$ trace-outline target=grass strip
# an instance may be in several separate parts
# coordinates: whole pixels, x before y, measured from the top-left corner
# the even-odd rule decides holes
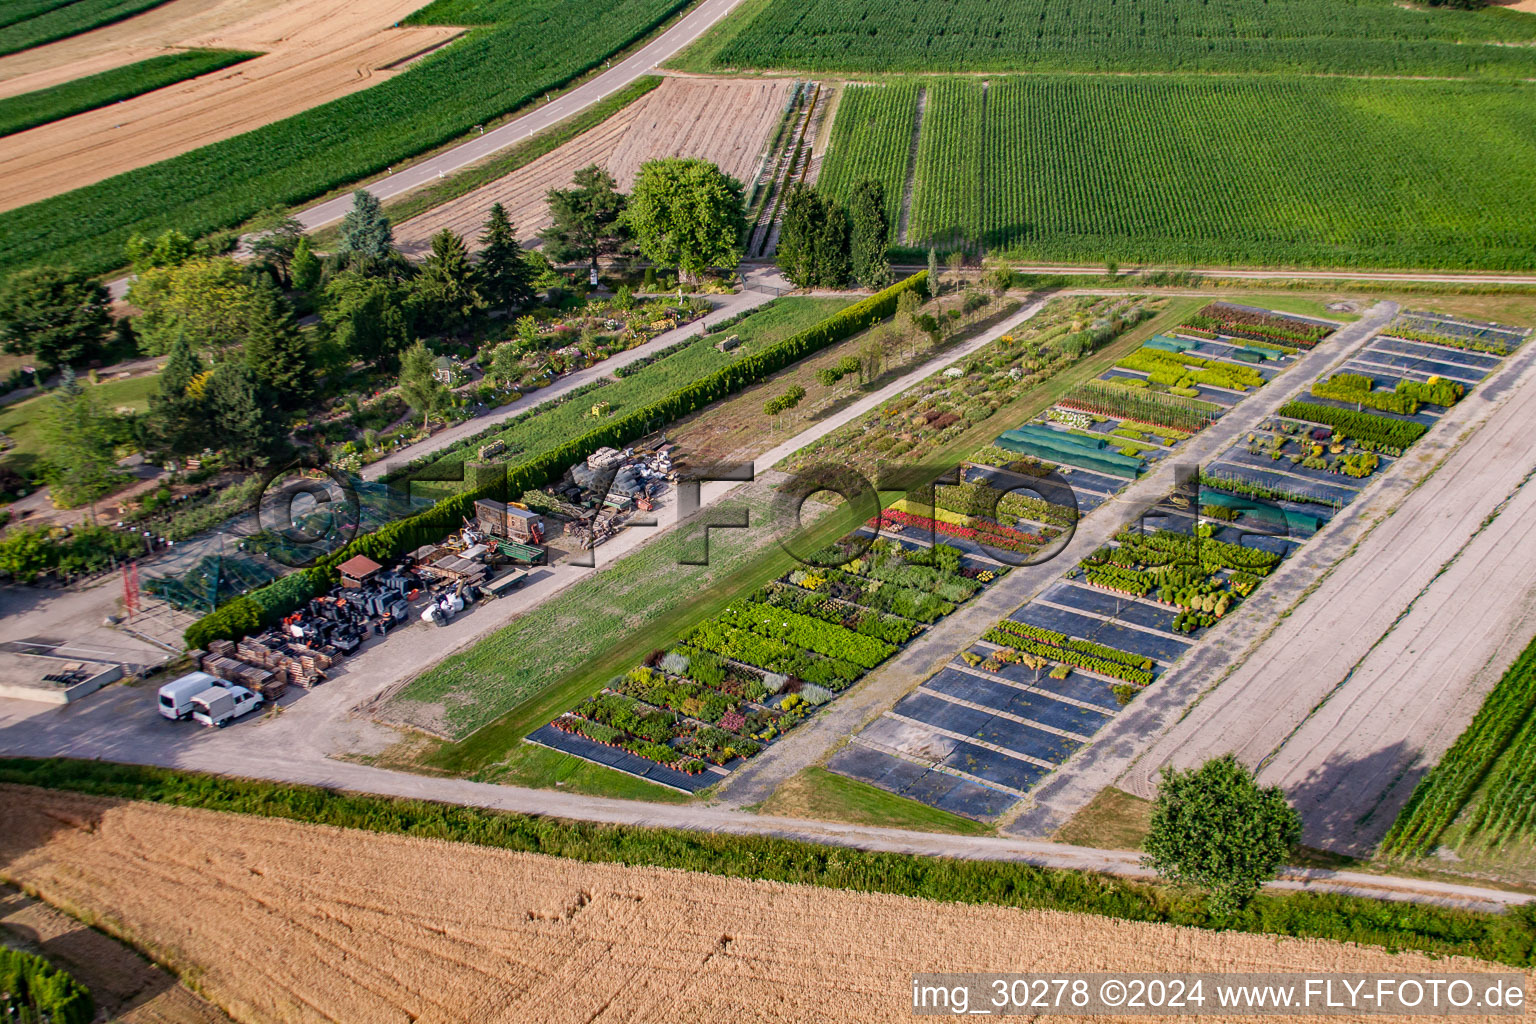
[[[962,860],[859,850],[769,837],[593,823],[152,767],[77,760],[16,758],[0,761],[0,782],[194,808],[239,813],[556,856],[587,862],[654,866],[871,893],[889,893],[933,900],[1086,913],[1126,920],[1364,943],[1391,949],[1468,956],[1524,967],[1531,964],[1536,945],[1536,909],[1523,907],[1499,914],[1308,892],[1263,893],[1233,916],[1213,916],[1200,898],[1180,889],[1090,873],[1004,861]]]
[[[0,136],[12,134],[114,103],[231,66],[260,55],[254,52],[199,49],[164,55],[39,90],[0,100]]]

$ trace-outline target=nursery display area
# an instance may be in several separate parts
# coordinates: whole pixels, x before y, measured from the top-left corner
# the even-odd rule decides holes
[[[1274,507],[1282,511],[1290,534],[1308,537],[1382,473],[1490,372],[1526,338],[1522,330],[1430,313],[1410,312],[1399,315],[1338,369],[1311,384],[1306,394],[1284,404],[1277,414],[1203,470],[1202,510],[1212,517],[1252,525],[1265,516],[1274,524]]]
[[[1174,494],[1140,523],[1127,528],[974,642],[862,732],[828,763],[831,770],[952,812],[983,819],[1001,814],[1083,745],[1193,645],[1201,635],[1250,595],[1283,559],[1280,552],[1266,549],[1263,536],[1250,536],[1221,524],[1196,523],[1189,497]]]
[[[815,559],[819,564],[845,559],[838,568],[805,567],[790,572],[697,626],[669,649],[657,649],[638,666],[528,737],[529,741],[691,793],[718,782],[744,760],[755,755],[1006,572],[943,544],[929,549],[881,539],[866,547],[847,538]]]
[[[1406,313],[1396,319],[1331,373],[1311,383],[1256,432],[1239,439],[1202,473],[1195,491],[1176,492],[991,629],[859,734],[828,763],[832,770],[945,810],[985,820],[1000,816],[1099,732],[1137,693],[1160,678],[1212,628],[1247,599],[1295,551],[1497,365],[1500,357],[1480,347],[1513,352],[1530,332],[1428,313]],[[1058,405],[1039,428],[1083,434],[1100,425],[1065,421]],[[1219,308],[1211,307],[1171,334],[1169,350]],[[1311,338],[1286,337],[1287,355],[1327,337],[1322,331]],[[1225,332],[1244,323],[1228,319],[1212,330],[1229,349],[1236,340]],[[1078,490],[1081,468],[1068,476],[1085,509],[1094,500]],[[1008,467],[1029,472],[1040,464],[1029,457]],[[1094,473],[1115,490],[1128,481]],[[1141,349],[1128,360],[1147,366]],[[1007,474],[977,465],[976,473]],[[1165,384],[1173,372],[1157,368]]]

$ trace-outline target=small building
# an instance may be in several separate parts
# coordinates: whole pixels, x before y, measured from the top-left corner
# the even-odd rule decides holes
[[[433,377],[446,386],[453,386],[453,373],[454,369],[452,360],[446,356],[440,356],[435,359],[433,364],[434,368]]]
[[[338,568],[341,578],[341,582],[344,587],[357,588],[361,587],[383,568],[380,564],[362,555],[358,555],[341,564]]]

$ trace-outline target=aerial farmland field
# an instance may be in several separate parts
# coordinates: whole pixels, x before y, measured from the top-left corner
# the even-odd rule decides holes
[[[1090,263],[1101,259],[1172,264],[1531,268],[1536,244],[1519,197],[1536,187],[1536,131],[1526,113],[1536,98],[1529,85],[1240,76],[1198,79],[1171,77],[1036,76],[990,80],[925,80],[926,105],[917,142],[917,167],[905,245],[1007,252],[1022,260]],[[872,144],[900,153],[903,127],[914,124],[917,90],[847,89],[849,96],[880,95],[887,111],[878,128],[860,117],[845,130],[840,110],[822,174],[834,193],[868,161]],[[887,195],[902,173],[889,163]]]
[[[68,905],[197,979],[199,991],[243,1021],[424,1019],[577,1021],[612,1015],[647,1021],[740,1016],[773,1005],[772,1020],[909,1020],[909,976],[916,970],[988,970],[1003,947],[1017,970],[1158,971],[1175,960],[1187,971],[1251,970],[1384,972],[1497,970],[1484,960],[1386,951],[1348,943],[1223,933],[1016,907],[959,904],[646,867],[598,864],[451,842],[6,787],[7,829],[0,839],[0,871],[51,902]],[[856,946],[860,956],[846,963],[828,953]],[[466,899],[464,880],[475,880],[475,897]],[[1068,953],[1060,941],[1066,930],[1074,936]]]

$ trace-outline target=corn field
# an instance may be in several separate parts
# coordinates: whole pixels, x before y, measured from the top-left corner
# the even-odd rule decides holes
[[[1526,213],[1536,180],[1536,86],[1528,84],[1218,76],[1202,78],[1033,76],[990,80],[927,79],[907,240],[913,245],[961,239],[1026,260],[1190,264],[1433,267],[1513,270],[1536,268],[1536,223]],[[827,169],[877,160],[847,151],[878,137],[891,197],[907,113],[878,129],[867,118],[841,135],[841,113]]]
[[[1381,849],[1384,854],[1410,856],[1427,854],[1435,849],[1446,829],[1457,819],[1481,786],[1485,792],[1468,817],[1467,834],[1497,842],[1527,831],[1536,802],[1536,661],[1536,641],[1532,642],[1493,688],[1473,720],[1437,764],[1420,782],[1384,839]]]
[[[715,54],[714,68],[793,68],[823,71],[1184,71],[1350,73],[1531,76],[1536,54],[1528,49],[1485,44],[1529,41],[1536,36],[1536,20],[1511,17],[1504,12],[1414,8],[1387,0],[1359,0],[1341,5],[1322,0],[1287,0],[1256,6],[1243,0],[1086,0],[1068,5],[1042,0],[1015,0],[1005,5],[976,0],[902,4],[889,0],[845,0],[813,4],[798,0],[773,0],[741,29],[731,25],[732,38]]]
[[[887,219],[894,242],[911,162],[911,141],[917,124],[919,89],[915,83],[903,82],[886,85],[850,84],[844,87],[823,166],[817,182],[818,189],[846,204],[858,182],[869,178],[884,185]]]

